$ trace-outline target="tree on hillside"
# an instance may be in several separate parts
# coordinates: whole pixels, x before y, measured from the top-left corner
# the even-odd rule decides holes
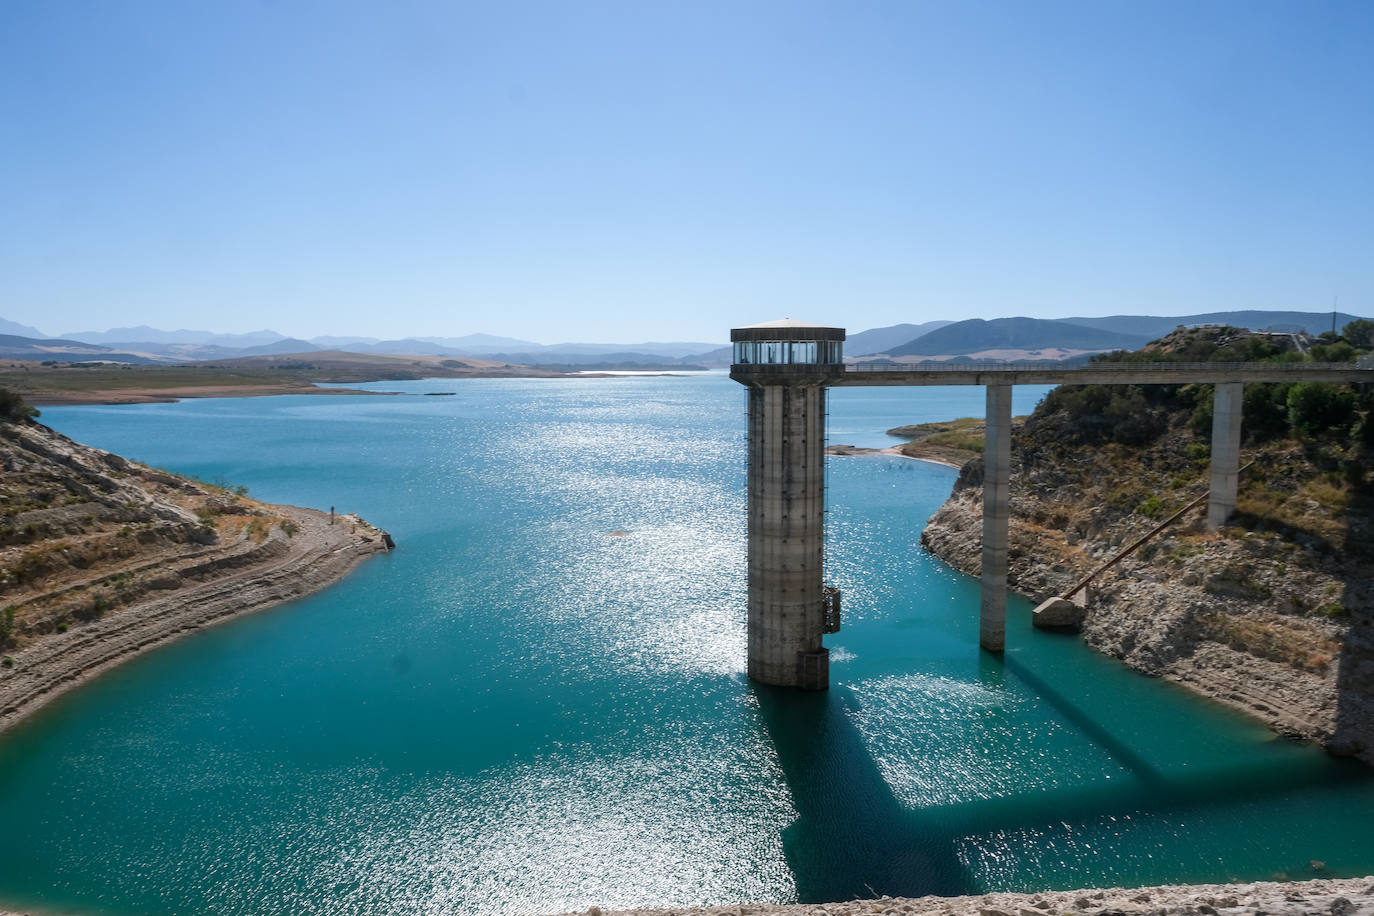
[[[1349,323],[1343,328],[1341,336],[1352,346],[1361,350],[1369,350],[1374,349],[1374,321],[1367,319],[1358,319]]]
[[[20,395],[7,389],[0,388],[0,421],[15,422],[20,422],[40,416],[40,411],[26,404]]]
[[[1288,390],[1287,401],[1290,425],[1302,435],[1312,436],[1325,431],[1346,431],[1355,417],[1356,397],[1353,391],[1337,385],[1310,382],[1296,383]]]

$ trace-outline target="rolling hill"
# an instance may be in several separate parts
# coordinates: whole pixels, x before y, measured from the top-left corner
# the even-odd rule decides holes
[[[1061,321],[1027,318],[1003,318],[994,320],[972,319],[948,325],[889,351],[890,356],[954,356],[972,354],[990,350],[1028,350],[1056,348],[1083,351],[1100,351],[1137,348],[1149,340],[1145,337],[1070,324]]]
[[[924,335],[955,323],[951,321],[936,320],[917,324],[904,323],[891,326],[870,329],[849,335],[845,343],[845,353],[852,356],[861,356],[888,353],[895,348],[911,342]]]
[[[1289,330],[1300,328],[1313,335],[1332,330],[1332,312],[1323,312],[1243,310],[1168,317],[1137,315],[1122,315],[1097,318],[1083,318],[1079,317],[1059,319],[1066,323],[1154,339],[1166,335],[1179,326],[1210,325],[1223,325],[1254,330]],[[1336,330],[1362,316],[1336,313]]]
[[[55,338],[38,339],[12,335],[0,335],[0,358],[15,360],[60,360],[66,362],[84,362],[107,361],[140,364],[156,363],[160,361],[145,354],[127,352],[89,344],[80,341]]]

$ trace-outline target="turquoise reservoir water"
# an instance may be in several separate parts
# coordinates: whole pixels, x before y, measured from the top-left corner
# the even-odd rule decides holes
[[[1005,660],[976,650],[977,585],[920,551],[919,529],[951,489],[954,470],[902,459],[832,459],[829,472],[831,578],[846,591],[846,627],[830,641],[834,689],[817,696],[757,689],[744,678],[743,393],[718,377],[390,383],[403,397],[290,397],[45,410],[51,425],[81,440],[172,469],[248,485],[259,498],[358,512],[394,533],[400,548],[311,599],[228,623],[147,655],[68,695],[0,740],[0,904],[32,911],[125,914],[330,914],[551,913],[588,907],[837,899],[862,896],[1312,875],[1311,859],[1338,875],[1374,872],[1374,783],[1367,770],[1279,740],[1251,722],[1085,650],[1076,640],[1032,632],[1024,601],[1012,602]],[[907,391],[901,401],[846,391],[832,403],[832,428],[874,436],[899,421],[979,412],[980,390]],[[1020,392],[1023,413],[1039,392]]]

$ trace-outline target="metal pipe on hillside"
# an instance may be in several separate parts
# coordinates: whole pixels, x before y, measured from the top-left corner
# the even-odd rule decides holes
[[[1096,569],[1060,597],[1067,600],[1084,588],[1095,578],[1129,555],[1186,513],[1206,501],[1210,495],[1210,490],[1195,499]],[[1237,474],[1242,473],[1255,463],[1251,461],[1238,470]]]

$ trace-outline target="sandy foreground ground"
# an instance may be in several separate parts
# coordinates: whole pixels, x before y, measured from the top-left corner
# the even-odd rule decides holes
[[[11,654],[13,666],[0,669],[0,733],[9,728],[65,692],[140,653],[210,625],[307,595],[339,580],[365,558],[389,549],[390,537],[353,515],[339,516],[332,525],[329,514],[315,510],[281,506],[272,508],[287,513],[299,526],[293,537],[275,530],[266,544],[237,555],[222,556],[205,567],[186,568],[176,589],[136,602],[89,624],[47,636]]]
[[[567,916],[1196,916],[1301,916],[1305,914],[1329,914],[1333,916],[1374,916],[1374,876],[1359,878],[1215,885],[1174,885],[1129,889],[1118,888],[1034,893],[995,893],[963,897],[877,898],[837,903],[780,905],[752,904],[705,908],[603,911],[598,907]]]

